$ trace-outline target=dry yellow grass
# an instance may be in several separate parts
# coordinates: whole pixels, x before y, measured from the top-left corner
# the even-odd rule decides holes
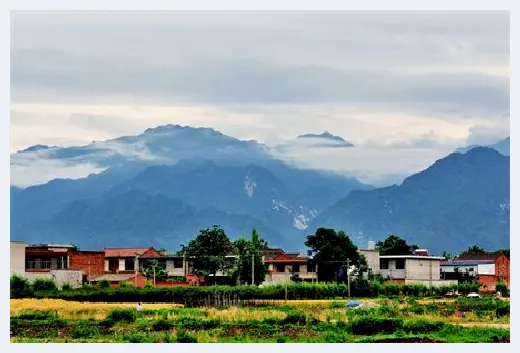
[[[56,310],[61,317],[66,318],[84,319],[90,317],[98,319],[104,318],[111,310],[118,308],[135,308],[138,303],[89,303],[68,301],[57,299],[10,299],[10,316],[19,315],[22,311],[31,309],[34,310]],[[145,304],[144,309],[157,309],[179,307],[179,305],[173,304]]]

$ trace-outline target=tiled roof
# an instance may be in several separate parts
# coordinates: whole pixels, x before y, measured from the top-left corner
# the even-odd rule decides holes
[[[134,257],[137,255],[136,254],[140,255],[153,248],[106,248],[104,249],[105,257]]]
[[[493,253],[475,254],[470,254],[458,256],[455,260],[456,261],[461,260],[482,261],[492,261],[496,260],[497,257],[503,253],[501,252],[491,252]]]

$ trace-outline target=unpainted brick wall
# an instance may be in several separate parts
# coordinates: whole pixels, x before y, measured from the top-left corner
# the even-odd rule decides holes
[[[97,252],[91,251],[86,252],[78,251],[80,252],[69,253],[69,269],[74,270],[81,270],[86,276],[102,275],[105,273],[104,268],[104,262],[105,258],[103,252]]]

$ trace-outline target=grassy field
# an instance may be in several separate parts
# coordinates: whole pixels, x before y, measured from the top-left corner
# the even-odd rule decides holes
[[[200,308],[185,308],[168,304],[144,304],[144,311],[136,312],[136,303],[85,303],[47,299],[12,299],[10,312],[11,320],[11,342],[195,342],[206,343],[229,342],[391,342],[509,342],[509,302],[487,299],[467,300],[359,299],[364,304],[362,309],[345,309],[345,301],[317,301],[313,300],[281,302],[273,305],[242,307]]]

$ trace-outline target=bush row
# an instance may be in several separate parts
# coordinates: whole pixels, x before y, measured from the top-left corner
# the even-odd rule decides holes
[[[78,301],[107,302],[143,301],[148,302],[175,302],[190,306],[211,305],[240,305],[243,301],[254,300],[273,300],[292,299],[325,299],[348,298],[348,288],[346,284],[326,283],[309,284],[305,283],[293,283],[286,285],[275,285],[262,287],[250,286],[200,286],[160,288],[137,288],[133,286],[128,286],[117,288],[107,288],[87,287],[76,289],[65,289],[47,288],[41,289],[27,288],[28,284],[18,281],[13,289],[13,281],[11,281],[11,298],[33,297],[38,298],[53,298]],[[458,290],[461,295],[478,290],[478,283],[464,283],[457,286],[446,286],[429,288],[423,285],[410,285],[382,284],[376,281],[365,281],[361,284],[357,283],[351,286],[351,297],[396,297],[401,295],[414,297],[437,296],[444,296],[448,291]]]

